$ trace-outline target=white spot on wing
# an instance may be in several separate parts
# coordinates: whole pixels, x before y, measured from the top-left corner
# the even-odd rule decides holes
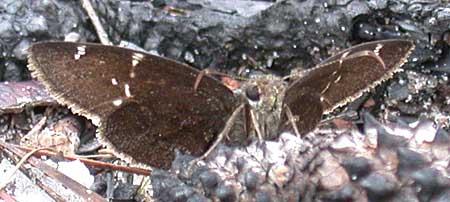
[[[379,52],[383,46],[383,44],[378,43],[373,52],[377,55],[379,55]]]
[[[112,78],[111,81],[113,85],[118,85],[118,82],[116,78]]]
[[[132,58],[132,66],[135,67],[138,63],[139,65],[139,62],[143,59],[144,55],[140,53],[133,53]]]
[[[125,92],[126,97],[131,97],[131,93],[129,84],[125,84],[124,86]]]
[[[78,46],[77,49],[77,53],[75,53],[74,58],[76,60],[80,59],[82,55],[85,55],[86,53],[86,46],[84,45],[80,45],[82,46]]]
[[[133,67],[137,65],[139,62],[138,60],[134,60],[133,58],[132,63],[132,65]]]
[[[119,98],[120,99],[117,99],[111,102],[114,104],[112,105],[119,106],[123,103],[123,100]]]
[[[86,46],[84,45],[80,46],[77,47],[78,52],[84,52],[85,53]]]
[[[132,66],[129,76],[131,77],[129,78],[134,78],[136,76],[135,73],[135,68],[140,62],[144,57],[144,55],[140,53],[136,53],[136,52],[132,54]]]

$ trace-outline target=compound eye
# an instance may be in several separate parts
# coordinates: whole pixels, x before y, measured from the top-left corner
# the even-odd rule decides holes
[[[249,100],[254,101],[259,101],[260,99],[260,94],[261,96],[259,89],[256,85],[254,85],[246,89],[246,96]]]

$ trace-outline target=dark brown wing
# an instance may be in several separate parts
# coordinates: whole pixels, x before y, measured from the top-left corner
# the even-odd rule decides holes
[[[362,44],[345,50],[306,72],[304,76],[292,83],[285,92],[285,96],[284,100],[285,106],[289,107],[294,115],[299,115],[300,119],[312,117],[314,121],[304,121],[297,124],[299,128],[306,128],[308,129],[316,127],[307,124],[318,123],[316,114],[307,113],[310,107],[317,108],[317,99],[308,105],[303,104],[304,100],[303,96],[313,93],[319,93],[324,114],[355,99],[361,94],[366,91],[377,85],[381,82],[391,77],[395,71],[406,62],[406,60],[414,46],[413,42],[406,40],[383,40]],[[370,55],[362,54],[357,54],[363,51],[369,51],[377,54],[379,58]],[[287,121],[285,117],[281,123],[283,124]],[[313,112],[318,113],[318,109]],[[311,92],[306,94],[302,92]],[[384,62],[384,67],[381,62]]]
[[[368,42],[356,45],[341,51],[334,55],[321,62],[321,64],[330,63],[328,62],[338,61],[344,54],[351,55],[355,53],[368,50],[374,52],[381,43],[381,49],[385,49],[384,52],[391,50],[395,50],[397,48],[402,48],[403,50],[393,55],[388,55],[384,54],[379,56],[386,62],[387,61],[395,62],[400,57],[407,57],[410,54],[407,51],[414,49],[414,45],[412,41],[403,39],[386,39],[388,40],[383,40]],[[401,55],[407,53],[408,55]],[[390,66],[387,63],[386,66]]]
[[[33,75],[37,77],[61,103],[68,105],[73,111],[92,119],[94,123],[99,124],[99,137],[111,146],[120,156],[157,167],[168,168],[174,157],[174,149],[180,149],[185,152],[195,155],[202,154],[214,137],[223,127],[227,119],[236,106],[236,99],[231,91],[216,80],[208,76],[204,76],[197,90],[193,89],[195,80],[199,72],[190,67],[165,58],[118,47],[89,44],[57,42],[35,44],[29,50],[29,68],[33,71]]]
[[[323,107],[320,98],[320,93],[306,87],[299,91],[291,91],[289,95],[284,97],[283,103],[284,107],[282,111],[280,124],[279,129],[283,131],[289,130],[293,131],[292,123],[287,115],[286,110],[290,108],[299,133],[304,134],[308,132],[313,130],[320,121],[323,113]]]

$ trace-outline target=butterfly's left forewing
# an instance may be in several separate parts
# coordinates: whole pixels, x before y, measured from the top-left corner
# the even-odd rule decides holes
[[[179,149],[186,153],[200,156],[214,139],[214,135],[221,131],[226,121],[236,107],[237,101],[232,92],[218,81],[208,76],[203,77],[197,90],[194,89],[194,84],[199,72],[189,66],[164,58],[133,50],[104,45],[60,42],[36,43],[30,49],[29,63],[34,76],[44,84],[56,98],[60,102],[69,106],[72,110],[93,120],[99,124],[99,137],[112,147],[120,156],[139,162],[162,168],[169,168],[170,164],[174,158],[174,150]]]

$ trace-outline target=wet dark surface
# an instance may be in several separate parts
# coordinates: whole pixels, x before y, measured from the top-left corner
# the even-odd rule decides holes
[[[341,49],[360,42],[390,38],[408,38],[414,40],[416,48],[402,72],[378,88],[369,97],[374,98],[376,104],[368,112],[376,117],[369,116],[363,119],[361,133],[366,139],[358,144],[357,137],[350,135],[350,129],[345,132],[318,133],[302,140],[289,138],[272,144],[282,144],[284,149],[272,152],[269,147],[253,143],[252,150],[240,148],[219,147],[207,161],[208,168],[200,166],[189,179],[183,172],[183,156],[179,156],[171,172],[157,170],[152,173],[153,194],[160,201],[314,201],[450,201],[449,162],[449,116],[448,89],[449,43],[448,36],[450,21],[450,8],[447,3],[414,1],[408,2],[391,0],[381,1],[283,1],[275,3],[264,1],[200,1],[92,1],[101,21],[112,41],[116,44],[122,40],[132,42],[145,49],[189,64],[200,69],[211,67],[235,74],[240,67],[254,71],[256,67],[286,75],[293,68],[309,68]],[[77,33],[82,41],[98,42],[92,25],[78,1],[32,1],[0,0],[0,78],[4,81],[26,80],[30,78],[26,70],[26,48],[33,42],[47,40],[62,40],[71,32]],[[8,115],[0,120],[1,131],[13,140],[10,132],[21,128],[11,128],[10,116],[28,123],[25,113],[19,115]],[[432,142],[420,141],[412,145],[411,134],[418,136],[435,136]],[[344,148],[335,146],[346,138],[352,140]],[[406,125],[416,121],[420,123],[417,127]],[[333,175],[323,175],[329,169],[333,170]],[[285,146],[295,142],[299,148]],[[284,158],[275,158],[280,152]],[[125,190],[121,196],[129,196]],[[325,124],[325,129],[334,128]],[[374,145],[372,135],[378,144]],[[177,169],[181,174],[174,174]]]
[[[402,3],[402,1],[337,1],[333,3],[326,1],[284,1],[277,3],[258,1],[218,1],[214,3],[207,1],[164,1],[157,6],[145,1],[92,1],[105,30],[116,45],[122,40],[133,42],[147,50],[156,51],[162,55],[188,63],[198,68],[208,67],[230,69],[249,64],[244,58],[253,58],[260,66],[270,70],[275,69],[284,72],[294,67],[308,68],[329,56],[338,48],[348,47],[353,43],[371,40],[391,38],[411,38],[416,40],[416,51],[412,58],[419,64],[438,61],[441,55],[446,53],[447,46],[443,38],[449,23],[450,12],[445,9],[445,4],[433,3]],[[96,41],[96,36],[91,23],[77,2],[55,1],[15,1],[3,0],[0,6],[2,22],[0,26],[1,53],[2,63],[18,67],[2,68],[3,80],[12,80],[27,79],[27,74],[11,76],[24,71],[25,57],[25,50],[31,42],[47,40],[62,40],[71,32],[79,33],[81,41]]]

